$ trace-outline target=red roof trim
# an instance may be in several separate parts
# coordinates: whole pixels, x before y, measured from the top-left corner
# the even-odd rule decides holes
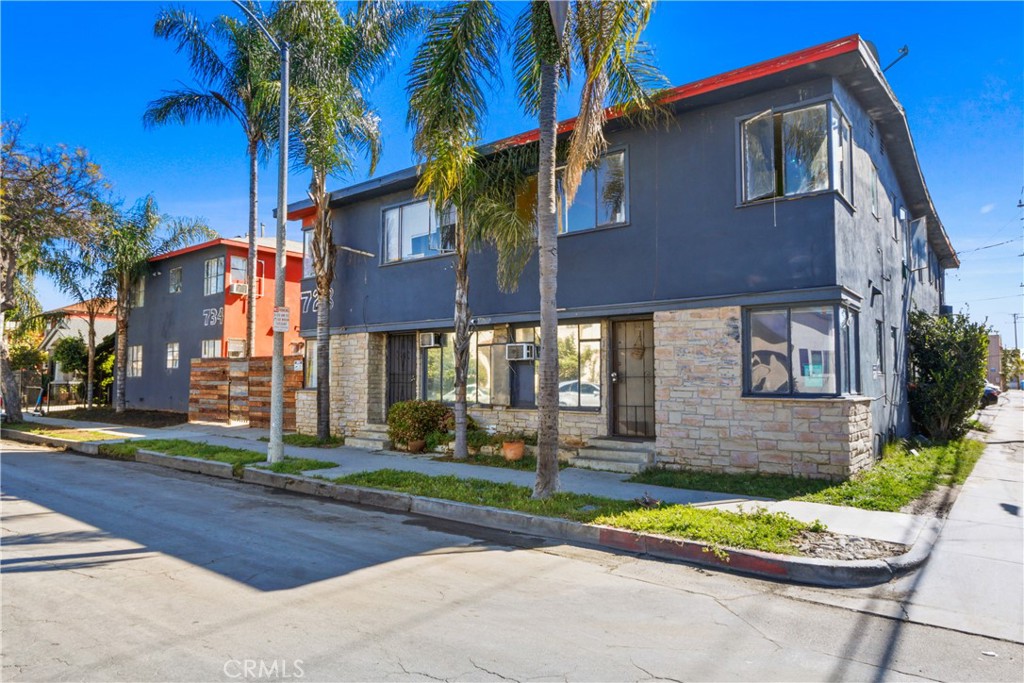
[[[859,50],[862,40],[858,33],[847,37],[810,47],[805,49],[673,88],[665,92],[660,99],[661,103],[668,104],[785,71],[797,67]],[[539,139],[539,128],[499,140],[490,146],[498,150],[534,142]],[[560,122],[557,127],[557,133],[562,134],[575,129],[576,117]],[[310,216],[314,213],[314,207],[307,207],[288,214],[288,218],[293,220]],[[619,106],[613,106],[606,109],[606,120],[613,120],[622,116],[624,112]]]
[[[164,260],[185,254],[221,245],[236,246],[248,249],[248,243],[240,240],[225,238],[219,238],[210,241],[180,249],[147,259],[150,263]],[[257,244],[257,253],[263,253],[276,254],[276,249]],[[303,252],[296,250],[286,249],[286,253],[295,256],[301,256]]]

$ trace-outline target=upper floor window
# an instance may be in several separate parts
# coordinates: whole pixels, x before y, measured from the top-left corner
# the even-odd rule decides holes
[[[127,377],[142,377],[143,356],[142,353],[143,347],[140,345],[132,345],[127,347]]]
[[[243,283],[247,282],[247,258],[240,256],[230,256],[230,283]]]
[[[137,280],[131,290],[131,308],[139,308],[144,306],[145,296],[145,275]]]
[[[169,272],[169,293],[180,293],[182,288],[182,271],[181,267],[171,268]]]
[[[879,191],[879,180],[877,167],[872,165],[870,181],[871,184],[870,189],[871,213],[876,218],[880,218]]]
[[[595,166],[584,173],[572,204],[568,207],[562,187],[561,179],[558,180],[558,195],[559,209],[563,220],[559,221],[559,233],[574,232],[623,223],[627,221],[626,184],[626,163],[624,151],[616,151],[603,156]]]
[[[303,259],[302,264],[303,270],[302,275],[303,279],[314,277],[315,273],[313,264],[312,249],[312,244],[313,234],[312,229],[303,229]]]
[[[166,369],[177,369],[179,366],[179,342],[171,342],[166,344]]]
[[[835,395],[844,391],[856,391],[858,387],[855,345],[856,335],[856,313],[837,305],[815,305],[751,310],[747,312],[746,336],[747,354],[746,368],[748,393],[756,395]]]
[[[829,144],[828,105],[824,103],[808,107],[777,113],[768,111],[742,122],[743,201],[748,202],[772,197],[800,195],[829,189]]]
[[[224,288],[225,260],[223,256],[206,260],[204,271],[204,295],[210,295],[223,292]]]
[[[850,122],[833,107],[833,127],[838,129],[834,144],[834,186],[849,202],[853,203],[853,149]]]
[[[452,251],[455,247],[455,227],[456,219],[454,207],[442,213],[436,210],[433,204],[426,199],[387,209],[383,213],[384,249],[384,262],[391,262],[421,258]]]

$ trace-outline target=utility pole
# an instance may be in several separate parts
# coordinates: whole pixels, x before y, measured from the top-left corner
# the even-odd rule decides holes
[[[272,463],[283,460],[283,402],[284,366],[284,333],[289,327],[289,311],[285,306],[285,287],[286,267],[285,246],[287,223],[288,122],[289,118],[289,81],[290,59],[288,42],[275,38],[267,28],[241,0],[233,1],[261,31],[275,49],[279,50],[281,65],[279,144],[279,174],[278,181],[275,285],[275,305],[273,327],[273,345],[271,387],[271,406],[268,461]]]

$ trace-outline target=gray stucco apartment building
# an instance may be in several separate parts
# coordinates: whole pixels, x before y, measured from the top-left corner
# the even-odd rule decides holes
[[[843,478],[869,465],[886,439],[909,433],[906,382],[908,312],[916,308],[937,314],[943,303],[944,271],[959,264],[925,185],[903,108],[885,80],[871,44],[855,35],[676,88],[669,93],[670,125],[644,130],[613,119],[607,124],[608,150],[595,169],[587,173],[573,206],[562,207],[558,278],[561,435],[582,445],[598,437],[619,437],[644,443],[660,466],[731,472],[767,472],[827,478]],[[340,252],[331,322],[332,430],[353,436],[384,422],[388,405],[408,398],[452,399],[453,259],[441,249],[446,233],[424,199],[414,196],[415,168],[333,192],[335,243],[376,255]],[[530,354],[539,318],[536,258],[525,268],[517,293],[501,294],[494,281],[496,255],[488,249],[470,255],[470,303],[474,328],[469,385],[470,412],[477,420],[501,429],[536,429],[534,361],[507,359]],[[315,430],[315,392],[303,390],[298,397],[300,431]],[[301,335],[313,337],[316,317],[310,309],[302,314]],[[309,216],[308,202],[288,207],[292,219]],[[497,144],[506,146],[536,139],[535,131]]]

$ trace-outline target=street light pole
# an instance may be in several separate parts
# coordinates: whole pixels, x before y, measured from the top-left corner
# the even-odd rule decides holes
[[[241,0],[233,1],[261,31],[275,49],[279,50],[281,63],[279,140],[279,174],[278,181],[275,285],[275,318],[273,326],[273,345],[271,383],[271,405],[268,462],[277,462],[283,459],[283,402],[284,366],[284,331],[277,321],[277,312],[285,308],[285,290],[286,264],[285,249],[287,222],[288,123],[289,119],[289,81],[290,59],[288,43],[273,36],[267,28]]]

